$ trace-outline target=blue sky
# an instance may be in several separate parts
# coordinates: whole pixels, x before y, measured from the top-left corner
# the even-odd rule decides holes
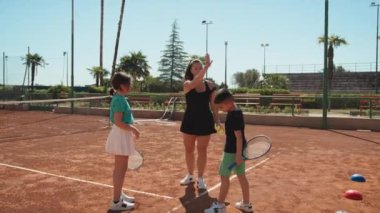
[[[260,46],[261,43],[270,43],[267,52],[267,65],[286,64],[322,64],[323,46],[316,43],[316,38],[323,33],[324,21],[324,0],[192,0],[127,0],[119,49],[119,57],[133,51],[141,50],[147,56],[153,76],[157,76],[158,61],[168,39],[173,21],[177,19],[179,26],[180,37],[187,53],[204,55],[205,49],[205,26],[200,23],[205,19],[214,21],[209,28],[209,51],[214,63],[208,75],[220,82],[224,81],[224,41],[228,41],[228,83],[230,83],[234,72],[255,68],[261,71],[263,66],[263,50]],[[70,14],[71,0],[0,0],[0,52],[5,52],[8,57],[7,79],[9,84],[21,84],[24,68],[20,59],[27,51],[29,45],[32,53],[38,53],[46,59],[48,65],[39,71],[36,80],[37,84],[53,85],[58,84],[63,80],[63,51],[70,50]],[[367,62],[375,62],[376,10],[369,6],[372,1],[362,0],[330,0],[330,33],[340,35],[347,39],[350,45],[336,49],[336,62],[344,63]],[[99,64],[99,46],[100,0],[75,0],[75,85],[93,84],[94,80],[86,69]],[[121,1],[117,0],[105,0],[104,63],[107,70],[111,68]]]

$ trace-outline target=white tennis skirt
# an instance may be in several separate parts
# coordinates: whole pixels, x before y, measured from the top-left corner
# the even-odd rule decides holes
[[[106,152],[115,155],[122,155],[127,156],[131,155],[135,152],[134,137],[131,131],[127,131],[120,128],[115,125],[113,125],[111,130],[108,136],[105,148]]]

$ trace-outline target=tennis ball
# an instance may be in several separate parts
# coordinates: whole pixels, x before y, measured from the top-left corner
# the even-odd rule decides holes
[[[222,126],[220,125],[215,124],[215,129],[218,134],[223,134],[224,132],[224,130]]]

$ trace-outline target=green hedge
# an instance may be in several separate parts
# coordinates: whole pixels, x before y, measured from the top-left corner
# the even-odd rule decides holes
[[[66,87],[67,86],[58,85],[57,86],[53,86],[48,89],[47,92],[48,94],[52,94],[53,98],[67,98],[69,91],[70,93],[70,88]]]
[[[268,88],[262,89],[255,89],[243,87],[242,88],[238,88],[230,89],[231,93],[236,94],[255,94],[266,95],[283,94],[289,94],[289,90],[283,89],[272,89]]]
[[[108,91],[108,87],[98,86],[100,87],[94,86],[86,86],[86,88],[87,92],[92,93],[107,93]]]
[[[150,100],[152,101],[150,101],[151,103],[156,105],[157,104],[161,105],[165,103],[165,100],[169,99],[168,98],[168,96],[162,95],[155,95],[150,97],[152,98]]]
[[[332,94],[330,99],[331,103],[331,109],[358,109],[360,105],[360,100],[362,100],[365,98],[362,98],[356,94]],[[313,109],[322,108],[322,97],[323,96],[320,95],[316,96],[306,96],[302,97],[302,104],[303,108],[308,108]]]

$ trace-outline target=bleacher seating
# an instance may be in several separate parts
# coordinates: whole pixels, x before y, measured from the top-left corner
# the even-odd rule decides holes
[[[336,73],[333,80],[332,87],[332,91],[339,92],[355,92],[353,93],[362,92],[370,92],[375,90],[375,86],[376,78],[375,72],[348,72],[344,73]],[[289,81],[289,85],[290,91],[295,92],[317,92],[322,91],[323,87],[323,77],[322,73],[288,73],[283,75],[288,77]]]

